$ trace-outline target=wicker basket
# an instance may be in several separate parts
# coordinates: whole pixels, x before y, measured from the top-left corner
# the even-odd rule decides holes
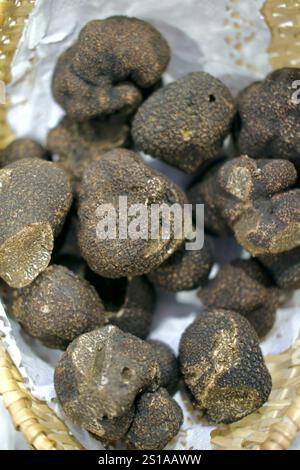
[[[285,353],[267,357],[266,361],[273,378],[273,388],[269,401],[263,408],[233,425],[220,426],[211,433],[212,448],[223,449],[261,449],[280,450],[289,448],[300,429],[300,337]],[[3,396],[4,404],[8,411],[17,430],[22,432],[29,445],[35,450],[59,450],[82,449],[82,447],[71,434],[65,425],[45,403],[36,399],[25,387],[23,378],[13,363],[0,341],[0,392]],[[300,2],[291,0],[283,2],[276,0],[267,0],[261,10],[272,33],[272,39],[268,49],[270,62],[274,68],[291,65],[300,67]],[[25,24],[34,4],[34,0],[0,0],[0,79],[5,83],[10,82],[10,67],[12,58]],[[14,137],[6,121],[6,112],[9,104],[0,105],[0,149],[5,147]],[[289,27],[284,27],[289,21]]]

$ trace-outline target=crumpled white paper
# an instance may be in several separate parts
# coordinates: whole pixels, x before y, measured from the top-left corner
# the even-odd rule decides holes
[[[269,39],[269,32],[259,12],[263,0],[246,1],[196,0],[162,0],[158,1],[128,0],[38,0],[32,13],[13,61],[13,79],[8,89],[8,95],[13,105],[9,114],[9,121],[18,136],[30,136],[44,143],[49,129],[56,125],[63,113],[51,96],[51,77],[57,57],[74,41],[83,25],[90,20],[120,14],[139,17],[152,23],[167,37],[172,49],[172,59],[165,77],[165,81],[171,81],[191,71],[204,70],[222,79],[231,89],[234,94],[249,83],[265,76],[270,70],[266,50]],[[35,396],[46,400],[61,416],[61,411],[56,401],[53,383],[53,370],[61,352],[48,349],[22,332],[18,324],[8,318],[0,304],[0,333],[10,354]],[[201,305],[194,292],[182,292],[175,297],[160,293],[158,307],[154,319],[151,337],[163,340],[177,352],[181,334],[201,310]],[[264,353],[283,351],[294,341],[300,328],[299,294],[295,294],[288,305],[278,311],[275,326],[262,345]],[[175,397],[183,408],[186,420],[179,435],[168,447],[176,449],[209,449],[211,427],[204,423],[196,412],[192,412],[182,392],[178,392]],[[101,448],[101,444],[93,439],[85,432],[68,423],[72,431],[86,448]],[[180,172],[148,158],[148,162],[167,174],[176,181],[184,185],[187,179]],[[227,245],[226,250],[227,259],[233,256]],[[221,240],[219,250],[225,260]]]

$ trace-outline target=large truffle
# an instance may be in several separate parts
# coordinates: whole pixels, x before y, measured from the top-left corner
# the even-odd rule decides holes
[[[297,173],[293,164],[285,160],[256,160],[243,156],[226,162],[218,171],[218,185],[216,189],[216,202],[223,211],[223,215],[233,229],[237,240],[242,246],[254,256],[270,253],[278,253],[288,251],[300,245],[300,189],[293,188],[297,178]]]
[[[247,154],[251,157],[256,158],[267,158],[288,159],[300,164],[300,126],[299,119],[300,115],[299,104],[295,95],[297,90],[294,86],[294,82],[300,80],[300,70],[297,68],[283,68],[271,72],[263,81],[254,83],[241,92],[238,98],[238,121],[236,127],[237,141],[240,152]]]
[[[209,243],[206,242],[202,249],[192,250],[187,250],[184,244],[171,256],[155,270],[148,274],[148,278],[157,286],[169,292],[177,292],[183,290],[191,290],[203,284],[207,281],[209,273],[213,263],[213,258]]]
[[[0,162],[1,168],[16,161],[29,158],[48,159],[48,154],[47,150],[42,147],[39,143],[31,139],[27,138],[21,138],[15,140],[8,145],[0,154]]]
[[[120,120],[114,119],[101,120],[95,119],[80,123],[73,121],[68,117],[64,117],[60,123],[48,133],[47,147],[56,157],[56,163],[70,173],[76,181],[80,181],[84,170],[89,166],[92,161],[101,159],[102,154],[116,147],[125,147],[128,142],[129,130],[129,126]]]
[[[13,315],[30,335],[39,339],[48,347],[64,349],[70,342],[81,334],[105,325],[104,307],[95,289],[85,280],[63,266],[51,265],[32,282],[30,286],[20,290],[13,303],[12,310]]]
[[[24,159],[7,166],[0,171],[0,276],[12,287],[23,287],[27,285],[42,271],[48,266],[53,248],[54,237],[58,234],[72,201],[72,192],[68,176],[64,171],[56,167],[53,163],[36,159]]]
[[[291,290],[300,288],[300,246],[292,250],[274,255],[275,254],[267,255],[263,255],[258,257],[260,262],[269,270],[277,284],[281,287],[287,289]]]
[[[183,422],[183,416],[181,408],[174,399],[170,397],[168,393],[164,388],[161,388],[153,393],[144,393],[137,401],[135,414],[131,425],[126,437],[126,441],[129,447],[138,450],[161,450],[177,435]]]
[[[56,393],[63,409],[68,418],[103,440],[112,440],[121,438],[126,432],[132,418],[133,405],[137,395],[144,391],[154,391],[158,388],[159,376],[159,363],[154,359],[151,346],[142,340],[120,330],[114,326],[108,326],[82,335],[71,343],[56,367],[54,379]],[[113,426],[117,435],[112,436],[111,427],[119,419],[123,421],[123,426]],[[106,429],[110,430],[109,436]]]
[[[248,260],[237,260],[225,265],[221,266],[215,278],[209,281],[205,287],[199,290],[198,294],[205,307],[210,308],[219,308],[236,311],[246,317],[255,329],[259,337],[265,336],[272,327],[274,323],[276,310],[281,304],[281,291],[272,285],[271,281],[261,266],[254,259]]]
[[[169,61],[170,53],[168,44],[159,32],[147,22],[134,18],[130,18],[123,16],[116,16],[101,20],[90,21],[82,30],[76,43],[60,57],[53,78],[53,93],[56,100],[66,111],[68,115],[76,120],[80,121],[92,118],[96,116],[105,116],[120,112],[124,114],[133,113],[142,100],[142,94],[138,87],[145,88],[151,87],[159,81]]]
[[[180,347],[180,361],[183,378],[195,401],[196,406],[204,412],[209,421],[217,423],[232,423],[255,411],[265,403],[270,393],[272,384],[270,375],[266,367],[258,342],[257,335],[247,319],[236,313],[228,310],[216,309],[209,311],[203,312],[196,321],[188,327],[181,338]]]
[[[186,200],[184,193],[173,183],[159,173],[145,165],[138,155],[131,151],[123,149],[115,149],[103,155],[101,160],[90,165],[84,174],[79,193],[79,229],[78,236],[81,252],[92,270],[105,277],[113,278],[143,275],[154,269],[172,254],[183,243],[188,227],[176,224],[176,209],[181,210]],[[165,217],[158,211],[152,218],[154,205],[158,208],[163,204],[169,214],[172,205],[176,204],[174,213]],[[167,237],[165,233],[166,224],[170,219],[170,233]],[[122,228],[127,217],[128,227]],[[120,196],[127,196],[126,200],[120,200]],[[157,229],[153,237],[153,230]]]
[[[132,334],[143,339],[149,334],[156,302],[156,297],[154,289],[147,279],[143,277],[112,279],[103,278],[88,270],[86,274],[87,278],[96,289],[106,308],[105,317],[107,322],[117,326],[124,331]]]
[[[166,86],[152,94],[139,109],[133,121],[132,133],[135,144],[140,149],[154,157],[159,158],[176,167],[188,173],[196,173],[205,162],[217,156],[222,146],[225,137],[229,134],[235,111],[234,101],[229,91],[221,81],[204,72],[193,72]]]
[[[148,340],[148,343],[153,347],[153,351],[160,365],[161,378],[160,379],[160,386],[166,388],[172,396],[177,390],[179,379],[179,368],[177,358],[174,353],[172,349],[166,344],[160,341],[156,340]]]

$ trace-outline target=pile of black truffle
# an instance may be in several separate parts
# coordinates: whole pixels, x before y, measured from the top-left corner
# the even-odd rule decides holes
[[[258,341],[272,329],[277,308],[284,303],[292,290],[300,287],[300,192],[297,172],[300,160],[299,109],[292,99],[293,81],[300,79],[300,70],[289,68],[274,71],[264,81],[252,84],[240,94],[235,102],[226,86],[219,80],[204,72],[193,72],[164,87],[162,77],[170,59],[170,49],[162,35],[147,22],[134,18],[117,16],[90,22],[82,30],[75,44],[59,57],[53,76],[53,96],[67,113],[62,121],[49,133],[46,148],[31,139],[17,139],[1,152],[0,191],[0,262],[1,294],[9,312],[22,326],[27,333],[52,348],[66,349],[56,368],[54,380],[58,399],[67,417],[107,445],[121,441],[132,449],[162,449],[178,432],[183,420],[182,411],[172,396],[176,391],[181,376],[193,402],[212,423],[231,423],[258,409],[268,398],[271,388],[271,377],[265,365]],[[205,228],[207,233],[203,250],[185,251],[185,232],[180,239],[172,231],[170,239],[102,239],[97,236],[97,208],[102,204],[113,204],[118,212],[118,197],[125,195],[133,205],[205,203]],[[196,289],[205,309],[182,335],[178,362],[172,350],[163,343],[147,340],[155,307],[155,287],[171,292]],[[214,242],[219,237],[231,237],[250,254],[250,259],[236,259],[221,266],[214,279],[208,278],[214,261]],[[146,165],[137,151],[142,151],[196,177],[186,193],[165,176]],[[224,140],[232,134],[234,153],[229,156],[224,149]]]

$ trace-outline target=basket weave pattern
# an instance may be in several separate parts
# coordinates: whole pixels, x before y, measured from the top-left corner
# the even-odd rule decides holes
[[[220,426],[211,434],[213,448],[224,449],[267,449],[276,450],[289,448],[300,428],[300,337],[287,352],[265,358],[273,379],[273,389],[268,403],[261,409],[237,423],[227,426]],[[0,393],[3,397],[4,404],[11,416],[14,425],[24,436],[31,448],[38,450],[61,450],[82,449],[82,447],[70,433],[66,426],[45,403],[36,399],[25,386],[24,380],[10,358],[0,338]],[[300,3],[289,0],[283,2],[276,0],[267,0],[261,10],[272,33],[272,39],[268,49],[271,64],[274,68],[289,65],[300,66],[300,34],[298,39],[300,20]],[[0,80],[9,84],[11,62],[25,24],[34,5],[34,0],[0,0]],[[0,106],[0,149],[5,147],[14,137],[6,119],[9,103]],[[280,27],[292,18],[295,28]]]

